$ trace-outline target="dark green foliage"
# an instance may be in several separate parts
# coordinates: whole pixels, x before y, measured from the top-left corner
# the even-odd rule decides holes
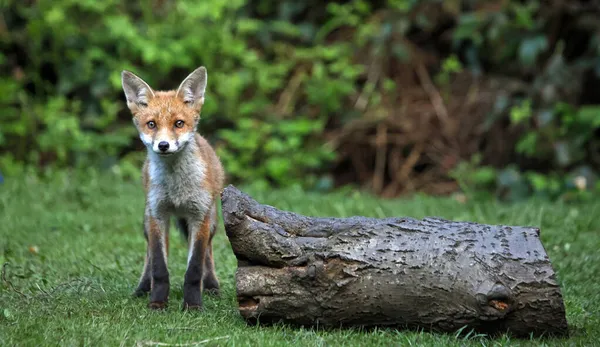
[[[122,69],[133,70],[157,89],[175,88],[190,71],[201,64],[208,68],[209,82],[200,130],[216,145],[232,183],[291,185],[330,188],[332,174],[338,176],[358,167],[333,166],[342,149],[330,146],[332,134],[351,132],[352,121],[360,119],[372,122],[383,121],[391,114],[406,107],[401,101],[409,91],[415,65],[423,63],[430,72],[443,100],[447,102],[451,91],[462,87],[453,83],[453,75],[464,72],[485,78],[503,76],[502,92],[492,96],[495,102],[477,136],[485,139],[491,132],[506,134],[507,144],[487,151],[483,148],[457,149],[461,160],[467,160],[480,149],[485,154],[481,162],[500,170],[513,162],[517,171],[538,173],[564,181],[572,170],[583,169],[595,174],[600,170],[599,115],[598,76],[600,12],[593,2],[581,1],[549,3],[538,1],[415,1],[411,0],[320,2],[234,0],[230,1],[154,0],[131,1],[59,0],[20,1],[3,0],[0,28],[0,120],[0,166],[7,177],[16,175],[25,167],[98,167],[137,177],[143,153],[124,103],[119,74]],[[498,151],[510,151],[509,155],[500,156]],[[392,122],[404,123],[401,117]]]
[[[526,197],[532,194],[549,198],[588,199],[600,192],[600,182],[597,177],[600,167],[600,95],[596,91],[600,82],[599,60],[600,56],[600,42],[597,35],[600,30],[597,20],[600,16],[600,8],[588,2],[578,1],[563,4],[534,1],[511,1],[500,11],[491,11],[475,17],[462,16],[453,38],[463,43],[468,42],[465,54],[471,67],[478,71],[483,62],[490,72],[503,75],[525,83],[511,91],[507,84],[510,97],[501,96],[497,99],[494,112],[490,112],[487,126],[500,121],[498,113],[509,116],[508,130],[517,129],[519,135],[514,144],[513,163],[496,163],[495,167],[479,165],[484,162],[494,162],[493,158],[473,157],[470,164],[463,163],[452,176],[462,181],[462,186],[472,184],[471,188],[495,188],[501,197],[512,200]]]
[[[31,6],[20,1],[5,1],[6,19],[11,33],[3,36],[1,57],[7,70],[0,81],[2,124],[0,139],[3,148],[9,149],[0,156],[7,174],[13,173],[20,164],[86,167],[93,166],[111,167],[133,148],[140,148],[136,133],[124,104],[120,83],[120,72],[124,69],[135,71],[156,89],[174,88],[195,66],[206,65],[209,72],[208,95],[200,131],[215,142],[232,179],[253,181],[268,179],[283,184],[312,181],[310,173],[322,167],[332,157],[330,149],[313,140],[322,133],[328,115],[341,107],[339,100],[351,90],[351,81],[360,70],[350,62],[350,47],[344,44],[292,50],[293,44],[269,45],[269,50],[257,49],[255,39],[282,31],[296,35],[295,27],[284,23],[257,21],[244,14],[245,1],[146,1],[126,3],[118,1],[59,1],[41,0]],[[289,100],[276,107],[278,95],[296,66],[301,64],[309,71],[314,67],[311,77],[305,73],[298,76],[302,96],[316,111],[294,109],[295,100]],[[132,159],[138,165],[141,157],[136,155]]]

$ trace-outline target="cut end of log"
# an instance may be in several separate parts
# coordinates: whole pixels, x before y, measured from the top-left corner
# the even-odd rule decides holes
[[[549,259],[539,239],[539,229],[526,227],[489,225],[432,218],[418,220],[406,217],[381,219],[361,217],[339,218],[313,218],[262,205],[230,184],[222,193],[223,213],[225,228],[238,262],[236,285],[240,314],[250,323],[273,323],[281,321],[304,326],[377,326],[412,327],[430,330],[453,332],[464,327],[488,334],[508,332],[516,336],[566,335],[568,331],[562,295]]]
[[[491,306],[500,311],[504,311],[508,309],[509,307],[509,305],[505,302],[497,300],[490,300],[490,302],[489,302]]]

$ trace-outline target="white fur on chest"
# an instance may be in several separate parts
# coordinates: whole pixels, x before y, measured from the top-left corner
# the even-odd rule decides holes
[[[192,220],[201,221],[211,207],[212,201],[211,194],[201,187],[206,177],[205,164],[192,154],[185,156],[183,152],[181,157],[174,160],[166,161],[162,158],[151,156],[149,162],[149,182],[148,201],[150,212],[154,217],[162,219],[172,214]]]

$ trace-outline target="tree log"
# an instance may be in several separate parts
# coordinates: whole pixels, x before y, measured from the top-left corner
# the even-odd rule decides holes
[[[260,204],[231,185],[222,192],[222,208],[226,232],[238,261],[236,284],[239,313],[249,322],[272,323],[280,321],[305,326],[382,326],[452,332],[462,328],[490,334],[509,332],[516,336],[566,335],[568,331],[562,295],[549,259],[539,237],[539,229],[528,227],[488,225],[469,222],[457,222],[434,218],[415,219],[406,217],[381,219],[361,217],[339,218],[312,218]]]

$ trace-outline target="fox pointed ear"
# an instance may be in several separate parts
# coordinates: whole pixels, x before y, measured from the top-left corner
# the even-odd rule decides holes
[[[188,105],[193,108],[198,109],[203,105],[205,92],[207,81],[207,75],[206,68],[202,66],[193,71],[180,85],[177,91],[176,95],[181,98]]]
[[[148,84],[140,78],[131,72],[123,70],[121,74],[122,80],[122,85],[126,98],[128,108],[133,112],[136,112],[139,108],[147,106],[150,99],[154,96],[154,92]]]

